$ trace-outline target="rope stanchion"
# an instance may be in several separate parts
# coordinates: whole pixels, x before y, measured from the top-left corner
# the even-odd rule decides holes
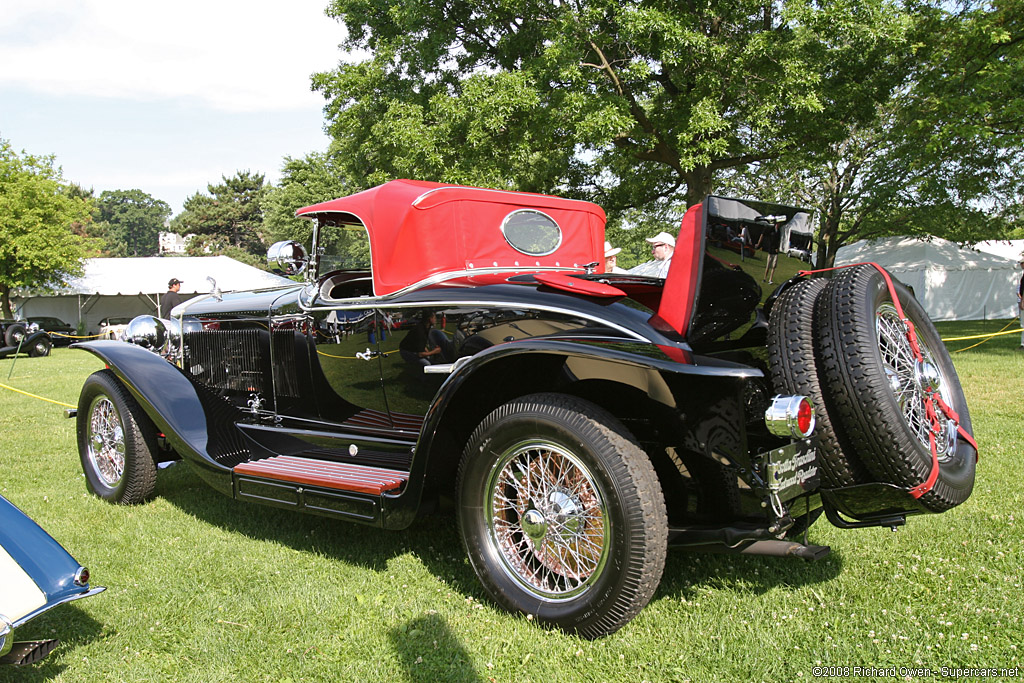
[[[69,408],[75,408],[76,406],[62,402],[40,396],[11,387],[5,384],[0,383],[0,387],[23,395],[44,401]]]

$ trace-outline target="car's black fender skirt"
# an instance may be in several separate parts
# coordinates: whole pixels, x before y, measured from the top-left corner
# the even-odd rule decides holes
[[[97,340],[74,344],[72,348],[81,348],[99,357],[126,387],[176,452],[193,463],[201,477],[221,492],[232,495],[231,467],[235,462],[224,463],[225,450],[244,448],[244,442],[231,420],[210,420],[205,406],[209,401],[183,371],[154,352],[133,344],[110,340]]]
[[[580,380],[594,378],[609,379],[632,386],[669,408],[676,407],[673,391],[665,380],[666,376],[688,377],[701,380],[701,384],[720,381],[724,391],[731,392],[724,385],[764,377],[759,368],[708,357],[685,355],[692,362],[677,362],[654,344],[618,339],[570,339],[535,338],[494,346],[478,353],[467,360],[448,377],[436,395],[426,416],[412,462],[408,486],[399,494],[384,494],[391,500],[387,506],[386,528],[402,528],[412,522],[424,492],[441,483],[430,479],[441,469],[433,467],[431,462],[440,428],[460,392],[485,368],[516,356],[563,356],[565,367]]]

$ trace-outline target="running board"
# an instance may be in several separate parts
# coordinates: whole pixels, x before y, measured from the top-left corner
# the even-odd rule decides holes
[[[381,522],[383,494],[400,490],[408,480],[408,472],[377,467],[283,455],[260,460],[242,463],[233,468],[234,494],[236,498],[280,507],[284,507],[379,526]]]

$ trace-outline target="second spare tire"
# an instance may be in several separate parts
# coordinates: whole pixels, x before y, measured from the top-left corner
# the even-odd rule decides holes
[[[925,311],[907,288],[893,279],[891,290],[883,271],[869,264],[840,269],[821,294],[816,312],[818,353],[824,389],[829,395],[830,418],[839,421],[853,451],[878,481],[914,489],[921,504],[933,512],[941,512],[966,500],[973,488],[977,452],[959,433],[958,426],[971,435],[971,424],[964,394],[948,352]],[[891,292],[895,293],[906,319],[914,326],[919,354],[914,348]],[[927,392],[934,392],[952,412],[943,411],[938,401],[926,401]],[[928,403],[935,408],[936,418],[929,416]],[[934,454],[930,434],[935,440]]]

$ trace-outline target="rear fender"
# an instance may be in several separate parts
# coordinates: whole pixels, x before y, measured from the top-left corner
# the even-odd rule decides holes
[[[705,379],[739,380],[763,376],[759,370],[741,365],[699,358],[697,364],[676,362],[661,354],[634,353],[623,349],[625,345],[553,340],[532,340],[497,346],[477,354],[456,369],[440,389],[426,417],[411,468],[409,489],[405,491],[403,504],[392,509],[393,518],[386,525],[395,528],[411,522],[401,511],[414,512],[424,491],[431,492],[446,485],[461,454],[462,443],[450,444],[437,437],[446,432],[445,423],[454,420],[463,421],[467,419],[455,398],[487,370],[510,361],[531,359],[531,367],[545,368],[540,373],[553,383],[565,377],[566,371],[573,382],[600,379],[638,390],[669,411],[677,408],[675,395],[666,374]],[[534,391],[558,390],[556,385],[539,384]],[[652,345],[636,344],[636,350],[652,351]],[[475,422],[456,431],[461,433],[475,429]],[[494,407],[488,401],[485,408],[478,401],[476,406],[488,412]],[[514,397],[496,399],[502,403]]]

